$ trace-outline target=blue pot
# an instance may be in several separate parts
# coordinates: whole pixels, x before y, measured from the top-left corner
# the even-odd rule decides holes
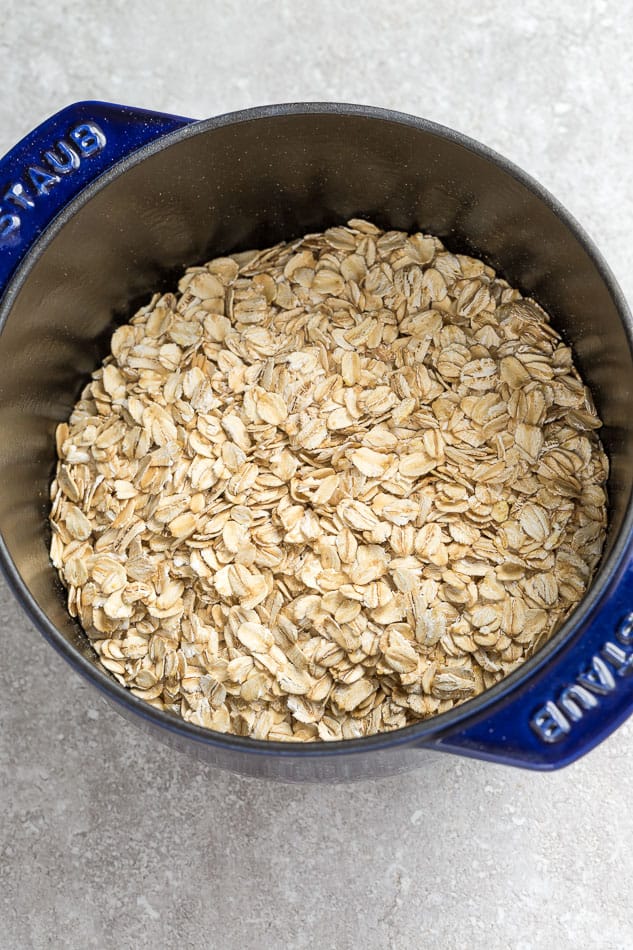
[[[601,741],[628,716],[633,704],[633,611],[630,603],[632,530],[633,435],[631,315],[613,276],[592,242],[565,210],[528,175],[484,147],[452,131],[417,118],[366,107],[332,104],[306,104],[264,107],[201,122],[90,101],[68,107],[39,126],[0,161],[0,560],[10,586],[39,631],[85,678],[139,725],[225,769],[292,780],[332,780],[385,774],[421,764],[428,750],[441,750],[533,769],[550,770],[569,764]],[[84,382],[105,354],[111,329],[158,288],[170,286],[183,267],[222,253],[270,244],[343,222],[351,216],[369,217],[381,226],[437,233],[451,249],[480,256],[552,314],[589,383],[605,426],[601,434],[611,462],[609,531],[603,563],[586,597],[555,637],[528,662],[488,692],[443,715],[392,733],[338,743],[292,744],[259,741],[210,732],[143,703],[102,670],[83,632],[66,611],[64,592],[49,561],[48,490],[54,467],[54,429],[68,414]]]

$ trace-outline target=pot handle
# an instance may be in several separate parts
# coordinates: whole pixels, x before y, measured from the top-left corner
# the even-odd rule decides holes
[[[544,650],[541,665],[521,688],[510,687],[505,695],[496,700],[465,726],[444,732],[433,744],[436,748],[469,756],[537,770],[552,770],[568,765],[589,751],[604,739],[633,712],[633,560],[629,559],[612,581],[607,591],[591,608],[587,617],[571,638],[553,652]]]
[[[100,102],[85,101],[72,104],[46,120],[13,147],[0,161],[0,294],[4,289],[26,253],[59,212],[81,191],[115,163],[156,139],[178,129],[194,120],[182,117]]]

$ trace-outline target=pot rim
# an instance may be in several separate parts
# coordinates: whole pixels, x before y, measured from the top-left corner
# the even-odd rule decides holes
[[[309,743],[260,740],[216,732],[189,722],[174,714],[157,709],[133,694],[68,641],[40,608],[18,571],[0,533],[0,566],[17,599],[37,629],[76,671],[117,704],[171,734],[183,735],[199,744],[223,747],[238,752],[285,757],[312,757],[364,752],[405,744],[423,746],[483,717],[487,711],[527,684],[559,652],[581,637],[583,628],[621,572],[625,558],[633,545],[633,501],[630,497],[620,531],[607,558],[601,564],[588,592],[554,637],[516,670],[488,690],[444,713],[403,728],[357,739]],[[619,313],[632,351],[633,347],[633,317],[620,287],[607,262],[585,230],[552,194],[518,166],[485,145],[449,127],[409,114],[373,106],[334,102],[298,102],[266,105],[222,114],[205,120],[195,121],[158,138],[115,163],[67,204],[30,248],[5,289],[0,306],[0,336],[14,301],[35,263],[67,222],[96,194],[125,172],[154,154],[193,136],[232,125],[287,116],[349,116],[408,126],[454,143],[500,168],[546,204],[570,231],[595,265]]]

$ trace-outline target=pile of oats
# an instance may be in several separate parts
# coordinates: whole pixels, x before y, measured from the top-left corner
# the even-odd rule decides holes
[[[600,423],[566,346],[536,303],[523,297],[480,261],[448,252],[434,236],[380,230],[366,221],[352,220],[347,225],[262,251],[221,258],[187,271],[176,294],[158,295],[113,335],[110,354],[57,434],[59,462],[52,488],[52,560],[68,590],[69,611],[78,617],[104,667],[140,698],[211,729],[262,739],[311,741],[346,739],[398,728],[445,711],[491,686],[519,665],[547,640],[582,597],[601,554],[605,533],[607,460],[595,432]]]

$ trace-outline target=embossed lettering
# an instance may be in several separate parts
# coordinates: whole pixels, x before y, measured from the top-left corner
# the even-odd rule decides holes
[[[612,693],[617,687],[616,677],[627,677],[633,674],[633,649],[625,650],[623,646],[633,646],[633,613],[629,613],[621,622],[616,632],[616,638],[621,645],[610,640],[605,642],[599,652],[592,656],[589,667],[579,674],[575,682],[563,688],[556,701],[550,700],[534,714],[530,720],[531,727],[542,740],[549,743],[560,741],[570,730],[573,724],[581,720],[587,712],[596,708],[599,704],[599,697]]]
[[[563,690],[558,701],[559,705],[573,722],[579,721],[583,715],[583,710],[590,710],[598,705],[598,700],[585,687],[578,684],[575,684]]]
[[[42,168],[38,166],[30,166],[26,172],[37,194],[42,195],[47,195],[50,189],[61,180],[58,175],[46,171]]]
[[[74,142],[78,145],[80,153],[82,157],[89,157],[102,149],[106,142],[106,138],[100,127],[93,123],[87,123],[78,126],[71,131],[70,135]]]
[[[616,639],[625,646],[629,646],[633,645],[633,612],[625,616],[619,625],[616,631]]]
[[[601,695],[605,695],[612,691],[615,687],[615,680],[612,672],[603,660],[598,656],[593,656],[591,662],[591,667],[578,677],[578,682],[594,693]]]
[[[0,216],[0,245],[6,246],[14,243],[18,240],[20,227],[20,219],[18,215],[14,214],[4,214]]]
[[[548,701],[532,718],[530,724],[534,730],[544,742],[549,743],[557,742],[570,732],[570,725],[567,719],[554,702]]]
[[[633,674],[633,653],[628,653],[617,645],[609,641],[605,645],[602,650],[602,656],[612,664],[617,672],[618,676],[625,677]]]
[[[4,200],[10,201],[19,207],[25,209],[32,208],[34,204],[33,200],[30,198],[23,185],[19,182],[11,185],[3,196]]]
[[[47,197],[52,188],[62,180],[60,176],[65,176],[78,169],[82,159],[95,155],[103,149],[107,141],[102,129],[95,122],[87,122],[78,125],[69,130],[65,139],[61,139],[42,153],[42,165],[30,165],[23,170],[22,179],[11,183],[1,199],[21,210],[29,210],[35,207],[35,199]],[[16,243],[19,239],[22,222],[20,215],[0,207],[0,248]]]
[[[60,175],[64,175],[79,167],[80,163],[80,158],[71,146],[62,140],[57,143],[56,151],[52,149],[48,150],[44,153],[44,157],[51,169]],[[59,157],[60,152],[62,157]]]

